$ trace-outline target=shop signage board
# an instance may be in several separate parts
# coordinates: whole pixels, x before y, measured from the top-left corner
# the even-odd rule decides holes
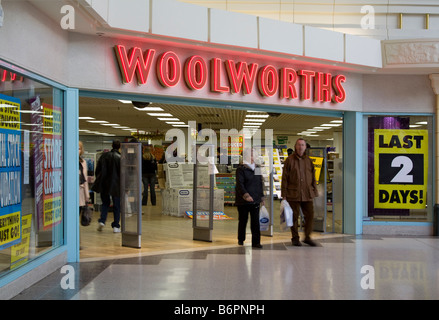
[[[374,180],[375,184],[374,205],[375,208],[392,209],[422,209],[426,207],[428,174],[428,130],[376,129],[374,133],[375,166]]]
[[[114,46],[114,51],[120,73],[121,82],[125,84],[136,82],[140,86],[147,86],[152,81],[157,81],[164,88],[168,89],[183,86],[193,92],[204,90],[214,93],[225,95],[241,94],[246,97],[256,95],[263,97],[277,97],[282,100],[296,100],[338,104],[343,103],[347,97],[345,88],[346,76],[342,74],[333,74],[319,70],[311,70],[307,68],[299,68],[292,64],[275,65],[268,62],[254,61],[249,57],[237,58],[226,58],[217,56],[213,53],[208,55],[203,54],[185,55],[168,50],[162,50],[153,47],[143,48],[136,46],[130,48],[119,44]]]
[[[20,124],[21,118],[20,114],[21,108],[20,100],[15,98],[0,94],[0,250],[11,246],[20,242],[22,230],[21,217],[22,213],[21,190],[21,128]]]

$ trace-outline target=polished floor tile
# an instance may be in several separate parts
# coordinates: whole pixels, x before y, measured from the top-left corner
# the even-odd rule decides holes
[[[132,300],[335,300],[341,299],[358,300],[368,299],[405,300],[437,300],[439,296],[439,239],[434,237],[372,237],[337,235],[318,239],[319,247],[293,247],[290,242],[283,241],[266,244],[262,250],[234,245],[219,248],[201,249],[183,252],[156,254],[71,264],[75,270],[74,289],[62,289],[60,283],[64,274],[57,272],[24,291],[13,299]]]

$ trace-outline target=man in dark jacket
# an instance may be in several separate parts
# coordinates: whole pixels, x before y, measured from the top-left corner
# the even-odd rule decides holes
[[[120,159],[121,157],[119,152],[120,146],[120,141],[114,140],[112,146],[112,150],[101,155],[98,161],[95,173],[96,179],[92,189],[94,191],[100,193],[102,202],[100,219],[98,221],[98,231],[102,231],[106,221],[109,207],[110,207],[110,195],[113,202],[113,208],[114,220],[112,224],[113,232],[120,232],[120,175]]]
[[[281,194],[282,198],[288,201],[293,211],[293,226],[291,227],[292,237],[292,244],[295,246],[301,246],[299,239],[298,228],[297,224],[300,211],[302,209],[305,221],[305,238],[304,243],[314,247],[316,244],[310,237],[313,227],[314,212],[313,199],[318,196],[314,165],[305,151],[307,147],[305,140],[300,138],[296,141],[295,148],[295,152],[287,157],[284,163],[282,177]]]
[[[264,199],[263,188],[263,179],[261,174],[255,174],[256,167],[254,159],[255,150],[249,149],[245,149],[243,155],[243,164],[239,165],[236,171],[236,186],[235,203],[238,208],[239,217],[238,230],[238,244],[242,246],[245,240],[248,215],[250,212],[252,239],[252,247],[257,248],[262,248],[260,241],[260,236],[259,213],[261,203],[263,204]]]

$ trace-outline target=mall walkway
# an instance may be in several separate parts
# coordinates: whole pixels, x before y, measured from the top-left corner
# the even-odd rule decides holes
[[[74,269],[74,281],[66,281],[65,275],[73,273],[63,273],[59,270],[16,296],[13,300],[28,299],[44,300],[48,299],[99,300],[120,299],[139,300],[282,300],[305,299],[309,300],[334,299],[403,299],[435,300],[439,298],[439,237],[399,237],[334,235],[316,235],[318,247],[293,247],[289,241],[264,238],[264,249],[253,249],[248,244],[244,246],[230,245],[182,250],[175,252],[160,252],[143,253],[137,256],[111,259],[101,259],[72,264],[70,271]],[[63,289],[66,285],[73,287]]]

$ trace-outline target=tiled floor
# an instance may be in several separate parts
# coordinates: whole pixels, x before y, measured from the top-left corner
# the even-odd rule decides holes
[[[200,300],[281,300],[304,299],[310,300],[345,299],[361,300],[366,299],[406,299],[439,300],[439,237],[384,237],[333,235],[314,238],[320,243],[318,247],[293,247],[288,241],[282,240],[277,242],[273,239],[261,249],[253,249],[249,246],[228,245],[211,249],[199,248],[172,253],[147,253],[132,257],[83,262],[71,265],[74,273],[74,281],[66,281],[66,276],[72,274],[58,271],[18,295],[13,299],[68,299],[79,300],[88,299]],[[63,289],[63,283],[75,287]]]

